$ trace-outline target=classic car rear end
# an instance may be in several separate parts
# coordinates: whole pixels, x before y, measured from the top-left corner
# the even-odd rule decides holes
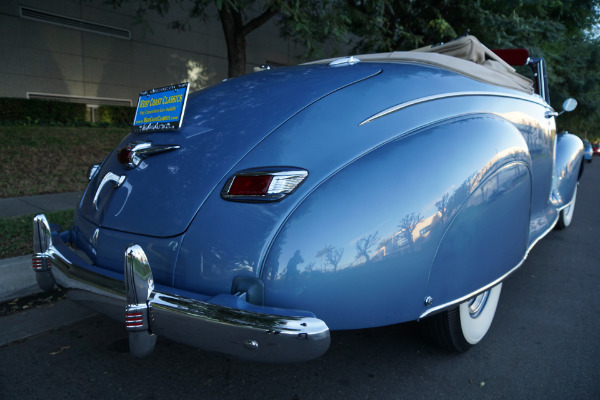
[[[300,361],[321,356],[329,346],[329,330],[373,327],[420,319],[444,347],[461,351],[480,341],[491,324],[503,280],[523,262],[530,248],[558,222],[568,226],[564,211],[573,209],[582,156],[581,140],[571,135],[556,136],[553,109],[533,90],[531,83],[470,36],[435,50],[454,52],[462,46],[464,59],[427,51],[350,57],[254,73],[189,95],[180,128],[170,130],[134,129],[95,171],[76,213],[72,230],[54,233],[43,215],[35,218],[35,265],[40,286],[50,290],[55,283],[70,290],[70,296],[86,305],[125,322],[133,355],[146,356],[152,351],[156,335],[237,357],[266,361]]]

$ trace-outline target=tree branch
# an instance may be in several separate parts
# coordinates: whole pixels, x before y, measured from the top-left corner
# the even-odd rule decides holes
[[[244,25],[243,30],[243,35],[245,36],[254,30],[262,26],[278,13],[280,10],[271,6],[265,11],[260,15],[249,21]]]

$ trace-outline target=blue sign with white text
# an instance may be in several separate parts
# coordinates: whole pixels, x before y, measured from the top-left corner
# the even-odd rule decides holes
[[[139,132],[165,130],[172,130],[177,129],[181,126],[187,98],[189,83],[178,84],[140,92],[138,103],[133,125],[133,132]]]

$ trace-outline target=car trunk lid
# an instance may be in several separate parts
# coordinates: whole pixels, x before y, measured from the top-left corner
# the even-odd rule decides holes
[[[159,237],[176,236],[185,230],[203,203],[215,188],[220,190],[223,179],[233,172],[234,167],[248,152],[287,120],[307,106],[334,91],[377,74],[381,71],[376,65],[362,65],[359,69],[350,65],[339,68],[320,65],[307,67],[302,66],[262,72],[227,81],[189,96],[182,127],[176,131],[129,134],[107,158],[96,175],[90,182],[81,203],[81,213],[84,218],[102,227],[126,232]],[[119,162],[118,149],[141,142],[157,146],[177,147],[153,153],[133,168],[128,168]]]

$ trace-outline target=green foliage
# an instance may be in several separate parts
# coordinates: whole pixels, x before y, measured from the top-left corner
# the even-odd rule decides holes
[[[450,40],[469,32],[490,48],[527,48],[532,56],[546,58],[552,106],[560,112],[562,102],[569,97],[575,97],[579,102],[579,107],[572,113],[562,115],[557,119],[558,130],[567,130],[594,141],[600,139],[600,134],[596,130],[600,122],[600,113],[596,107],[600,100],[599,78],[597,72],[597,66],[600,59],[600,38],[589,33],[595,30],[599,21],[600,4],[599,0],[572,0],[568,1],[552,0],[433,0],[421,1],[374,0],[370,1],[347,1],[346,8],[351,20],[351,30],[355,37],[355,52],[361,53],[406,50]]]
[[[0,218],[0,259],[25,255],[32,253],[33,227],[33,219],[35,214],[25,216],[5,218]],[[46,215],[52,223],[56,223],[64,228],[68,228],[72,223],[74,214],[74,209],[69,210],[46,213]]]
[[[130,128],[112,127],[72,127],[5,125],[0,127],[0,198],[84,190],[87,184],[87,171],[92,164],[101,162],[128,133]]]
[[[52,101],[34,99],[12,98],[0,98],[0,121],[6,123],[23,122],[33,124],[37,121],[51,121],[64,124],[81,122],[85,121],[87,109],[85,104],[71,103]]]
[[[134,119],[136,109],[135,107],[119,106],[115,106],[105,105],[98,108],[98,113],[100,122],[109,124],[114,125],[120,125],[124,126],[132,124]]]
[[[305,58],[313,58],[323,55],[323,46],[327,44],[327,56],[331,56],[351,42],[355,53],[382,52],[411,49],[454,39],[468,32],[478,37],[489,48],[528,48],[532,56],[545,58],[547,63],[552,104],[558,111],[563,100],[568,97],[577,97],[581,106],[573,113],[561,116],[558,121],[559,129],[566,129],[581,134],[596,135],[595,128],[600,121],[600,113],[594,107],[600,100],[596,71],[600,44],[600,38],[591,35],[599,21],[600,0],[398,0],[141,0],[137,3],[136,21],[145,24],[150,11],[172,20],[170,26],[180,30],[188,29],[192,23],[208,19],[212,5],[218,10],[221,21],[228,20],[230,24],[223,24],[228,50],[229,76],[237,76],[245,72],[245,37],[276,15],[282,36],[293,39],[306,49]],[[106,0],[117,7],[127,2],[123,0]]]
[[[87,108],[85,104],[33,99],[15,98],[0,98],[0,126],[20,125],[25,126],[60,126],[81,127],[85,126],[108,127],[126,127],[132,124],[135,113],[135,107],[105,105],[98,108],[98,121],[94,123],[86,121],[87,113]]]
[[[156,13],[167,20],[169,27],[182,31],[190,29],[192,24],[205,21],[210,16],[211,6],[215,7],[221,20],[228,49],[229,75],[231,77],[243,74],[245,70],[246,36],[278,15],[277,23],[282,36],[292,39],[303,46],[306,50],[305,57],[312,58],[321,55],[322,44],[329,40],[329,47],[333,49],[348,35],[351,20],[347,14],[343,12],[345,5],[345,0],[139,0],[135,6],[134,22],[149,30],[149,13]],[[105,0],[116,8],[123,6],[126,2],[122,0]]]

